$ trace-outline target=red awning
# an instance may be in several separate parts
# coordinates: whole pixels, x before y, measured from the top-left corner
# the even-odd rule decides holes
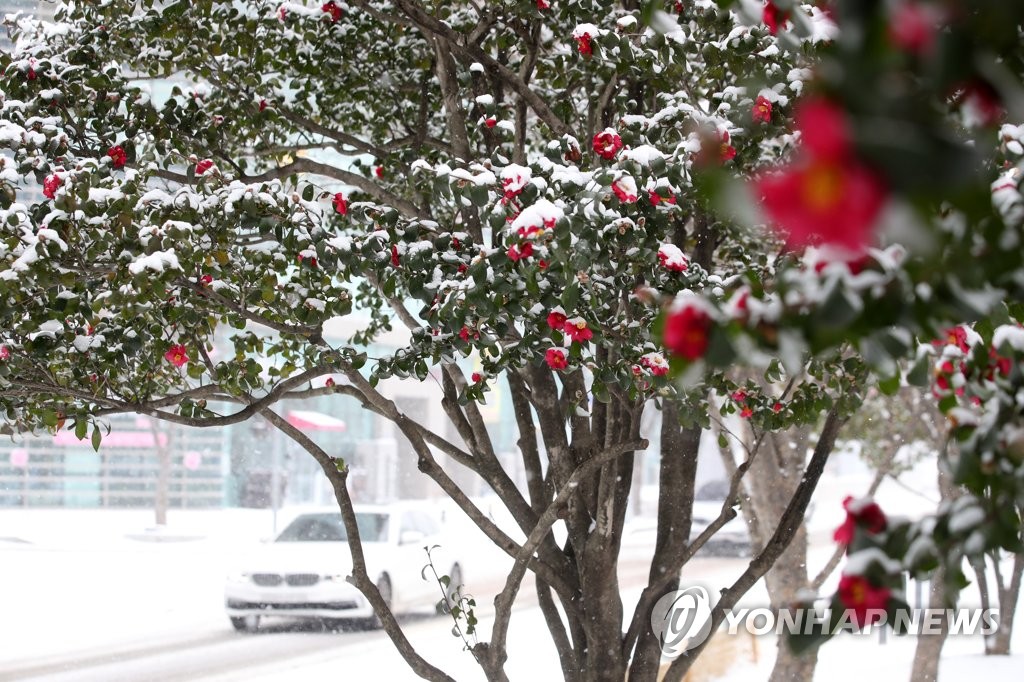
[[[287,413],[287,420],[291,425],[303,430],[310,431],[320,431],[341,432],[346,430],[346,425],[344,421],[338,419],[325,414],[313,411],[298,410],[294,410]]]

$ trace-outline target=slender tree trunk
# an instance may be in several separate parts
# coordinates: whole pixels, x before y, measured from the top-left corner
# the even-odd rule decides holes
[[[948,634],[948,622],[946,618],[941,618],[939,632],[931,634],[922,633],[918,637],[911,675],[910,682],[938,682],[938,667],[941,651]],[[933,573],[930,585],[929,594],[928,610],[945,610],[944,571],[940,568]]]
[[[784,609],[796,601],[799,591],[808,587],[808,579],[806,563],[808,541],[806,530],[803,524],[797,531],[787,552],[783,554],[766,576],[766,580],[773,609],[777,611]],[[768,682],[809,682],[813,679],[817,661],[818,649],[813,649],[796,656],[791,651],[784,636],[778,638],[776,660]]]
[[[661,578],[667,563],[688,544],[692,519],[692,504],[701,432],[699,428],[684,429],[680,427],[677,406],[669,400],[663,403],[661,434],[661,459],[659,471],[659,493],[657,534],[654,555],[650,569],[649,583]],[[630,682],[651,682],[657,679],[661,661],[661,642],[652,630],[649,612],[645,617],[644,628],[639,637],[629,675]],[[663,589],[666,594],[679,588],[677,576]]]
[[[996,586],[998,593],[999,615],[999,622],[998,631],[986,638],[986,655],[1010,655],[1013,626],[1024,570],[1024,555],[1016,553],[1009,582],[1005,587],[997,572]],[[993,561],[998,561],[1000,557],[996,556]]]
[[[938,632],[933,634],[919,634],[911,673],[910,682],[938,682],[938,668],[941,651],[947,637],[949,628],[948,618],[939,619],[940,626]],[[934,573],[930,582],[928,610],[945,611],[947,603],[944,585],[945,581],[944,571],[940,566]],[[960,492],[953,483],[952,478],[944,462],[940,457],[938,476],[939,489],[942,500],[952,500],[959,496]]]
[[[772,528],[777,524],[798,484],[804,467],[806,447],[809,435],[806,429],[795,429],[781,436],[771,435],[766,438],[767,455],[756,460],[747,482],[751,493],[750,501],[755,516],[764,528]],[[789,547],[767,573],[765,577],[772,608],[777,611],[785,609],[796,600],[799,592],[808,587],[807,560],[808,539],[805,525],[801,522]],[[817,661],[817,650],[796,656],[792,653],[784,637],[779,637],[776,658],[769,682],[803,682],[812,680]]]
[[[157,526],[166,526],[169,503],[169,487],[171,475],[171,458],[170,435],[158,426],[156,421],[150,419],[150,428],[154,441],[154,447],[157,453],[158,465],[154,502],[155,522]]]

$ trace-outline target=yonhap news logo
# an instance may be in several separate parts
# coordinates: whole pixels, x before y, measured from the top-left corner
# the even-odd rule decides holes
[[[663,657],[674,658],[698,646],[707,639],[711,632],[712,609],[711,601],[707,590],[700,586],[693,586],[663,595],[655,604],[652,610],[651,621],[653,632],[658,635]]]
[[[819,600],[803,606],[778,609],[768,607],[738,607],[723,611],[721,622],[724,635],[736,635],[742,632],[754,637],[769,635],[781,636],[810,635],[830,637],[843,632],[858,636],[869,636],[876,632],[884,642],[884,632],[916,636],[944,633],[948,636],[990,636],[999,629],[999,610],[992,608],[914,608],[907,605],[889,611],[884,609],[831,609],[831,602]],[[701,586],[691,586],[663,595],[655,604],[651,613],[652,630],[658,636],[663,658],[673,659],[701,645],[711,635],[713,606],[707,589]]]

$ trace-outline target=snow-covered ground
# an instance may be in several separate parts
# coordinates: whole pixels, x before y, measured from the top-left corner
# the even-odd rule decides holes
[[[90,680],[321,680],[377,678],[391,680],[415,679],[382,632],[326,632],[272,628],[258,635],[235,634],[223,613],[222,580],[243,554],[272,533],[271,513],[263,510],[171,511],[167,530],[152,532],[152,513],[147,510],[8,510],[0,510],[0,680],[25,679],[84,682]],[[908,680],[914,645],[913,638],[888,638],[883,644],[871,638],[840,636],[822,648],[816,680]],[[532,586],[527,582],[509,634],[509,679],[556,679],[559,665],[540,613],[531,600]],[[856,466],[839,463],[822,482],[810,523],[812,548],[809,564],[812,574],[832,554],[831,531],[842,519],[841,499],[847,494],[860,495],[867,487],[871,474]],[[460,681],[482,679],[479,670],[443,618],[409,618],[404,623],[411,641],[424,656]],[[1017,680],[1024,665],[1023,657],[983,658],[980,636],[951,638],[942,654],[942,681],[955,681],[982,674],[992,680]],[[466,528],[468,587],[477,597],[482,639],[490,629],[489,607],[509,561]],[[924,467],[905,478],[913,493],[900,485],[885,483],[877,497],[888,513],[912,516],[928,511],[934,505],[934,476]],[[726,656],[727,682],[767,680],[774,656],[775,640],[765,637]],[[650,548],[642,531],[650,521],[640,518],[624,542],[623,580],[626,613],[637,598]],[[743,559],[697,559],[684,571],[684,583],[723,587],[745,567]],[[760,585],[743,600],[746,605],[762,606],[767,600]],[[1013,649],[1024,652],[1024,617],[1019,615]],[[509,520],[494,511],[495,520],[507,529]],[[282,528],[290,512],[284,511],[277,527]]]

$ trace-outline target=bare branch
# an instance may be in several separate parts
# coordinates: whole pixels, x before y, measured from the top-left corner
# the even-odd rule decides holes
[[[475,44],[465,44],[465,38],[411,0],[396,0],[396,4],[421,29],[447,40],[453,51],[473,61],[481,63],[490,70],[494,72],[526,101],[544,123],[557,135],[565,135],[572,134],[571,127],[559,118],[540,95],[535,92],[513,71]],[[363,6],[368,3],[360,1],[358,5]]]
[[[442,682],[456,682],[451,677],[422,658],[408,640],[374,582],[368,575],[354,508],[346,485],[348,469],[339,469],[335,461],[311,439],[272,410],[265,409],[260,412],[274,426],[314,457],[332,485],[345,527],[353,565],[350,581],[368,600],[386,632],[406,662],[415,673],[424,679]]]

